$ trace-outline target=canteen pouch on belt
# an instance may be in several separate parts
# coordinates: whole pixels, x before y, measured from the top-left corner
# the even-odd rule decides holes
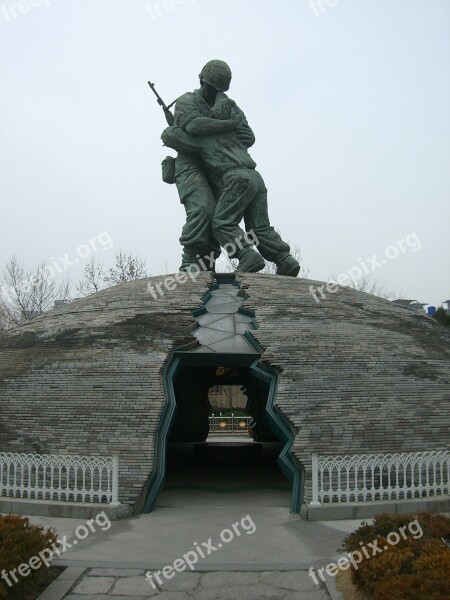
[[[162,163],[162,179],[165,183],[170,184],[175,184],[175,159],[170,156],[166,156]]]

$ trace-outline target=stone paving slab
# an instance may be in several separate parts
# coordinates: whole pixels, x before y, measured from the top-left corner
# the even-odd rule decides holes
[[[70,592],[54,600],[146,600],[153,598],[160,600],[324,600],[330,600],[331,596],[323,585],[316,586],[306,571],[295,571],[279,572],[273,571],[251,572],[206,572],[177,573],[170,579],[166,579],[160,574],[161,583],[155,583],[155,589],[143,574],[129,574],[134,570],[104,569],[96,568],[85,572],[81,579],[76,582]]]
[[[132,577],[121,577],[116,580],[114,587],[110,593],[113,596],[121,595],[126,596],[134,596],[145,595],[149,597],[157,594],[158,590],[154,590],[147,580],[144,576],[136,576]]]
[[[74,567],[68,567],[60,574],[56,580],[51,583],[49,587],[40,595],[38,600],[60,600],[65,597],[67,593],[71,591],[76,584],[88,570],[84,568]]]
[[[72,594],[64,597],[64,600],[111,600],[112,597],[115,600],[146,600],[150,597],[146,596],[132,596],[134,597],[126,596],[114,596],[99,594],[101,595],[79,595]]]
[[[116,580],[112,577],[90,577],[89,575],[84,577],[81,581],[76,587],[74,591],[75,594],[105,594],[110,592]]]
[[[217,580],[223,574],[230,582],[231,574],[229,573],[224,573],[204,574],[197,572],[192,573],[185,573],[177,574],[173,579],[165,580],[163,585],[161,587],[163,591],[167,591],[189,592],[197,588],[200,584],[201,581],[202,587],[207,587],[204,582],[208,576],[215,575]]]
[[[94,568],[90,570],[89,576],[93,577],[95,576],[110,577],[124,577],[145,576],[145,569],[131,569],[109,568]]]

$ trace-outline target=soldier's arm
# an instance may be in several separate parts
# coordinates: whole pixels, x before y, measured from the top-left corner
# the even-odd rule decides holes
[[[247,123],[242,125],[237,129],[236,133],[241,142],[248,148],[254,145],[255,141],[255,136],[251,127]]]
[[[241,109],[236,105],[236,108],[238,112],[238,118],[241,122],[239,126],[236,131],[238,137],[243,144],[248,148],[252,146],[255,142],[255,136],[253,131],[249,125],[245,115]]]
[[[232,119],[224,120],[219,120],[208,117],[197,117],[188,123],[184,128],[187,133],[194,136],[207,136],[224,133],[236,130],[238,127],[238,123]]]
[[[199,112],[194,100],[192,93],[186,93],[177,100],[175,107],[175,125],[179,126],[187,133],[194,136],[206,136],[229,132],[237,129],[238,123],[232,119],[220,121],[209,117],[202,116]]]
[[[191,136],[185,132],[178,126],[171,126],[164,130],[161,136],[163,143],[167,146],[174,149],[179,152],[192,152],[197,153],[201,152],[203,146],[201,137]]]

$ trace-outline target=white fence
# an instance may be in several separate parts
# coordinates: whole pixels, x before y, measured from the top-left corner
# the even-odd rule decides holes
[[[240,434],[247,434],[249,425],[252,419],[253,418],[248,416],[242,417],[237,416],[225,417],[210,416],[209,421],[210,433],[221,433],[237,435]]]
[[[104,457],[92,457],[69,455],[48,455],[26,454],[0,453],[0,497],[6,497],[63,501],[88,502],[109,503],[118,504],[118,456]]]
[[[324,456],[312,455],[312,471],[313,497],[312,506],[330,502],[352,502],[417,498],[449,494],[450,470],[450,451],[430,451],[428,452],[388,454],[379,454],[344,456]]]

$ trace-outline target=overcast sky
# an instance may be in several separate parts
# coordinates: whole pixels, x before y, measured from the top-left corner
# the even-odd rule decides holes
[[[151,276],[179,270],[181,250],[178,239],[186,216],[175,187],[162,183],[160,162],[168,152],[159,138],[166,121],[146,83],[150,78],[167,102],[198,87],[198,74],[204,63],[213,58],[227,60],[234,74],[229,94],[245,112],[258,140],[251,152],[268,187],[270,220],[286,240],[300,248],[310,278],[324,280],[361,268],[372,272],[372,277],[406,297],[438,305],[450,297],[450,0],[231,0],[149,0],[33,0],[33,5],[6,0],[0,3],[0,178],[1,212],[0,262],[15,254],[31,269],[41,260],[63,265],[62,256],[70,259],[63,269],[74,284],[80,278],[91,240],[97,240],[95,257],[110,267],[115,250],[124,249],[145,258]]]

